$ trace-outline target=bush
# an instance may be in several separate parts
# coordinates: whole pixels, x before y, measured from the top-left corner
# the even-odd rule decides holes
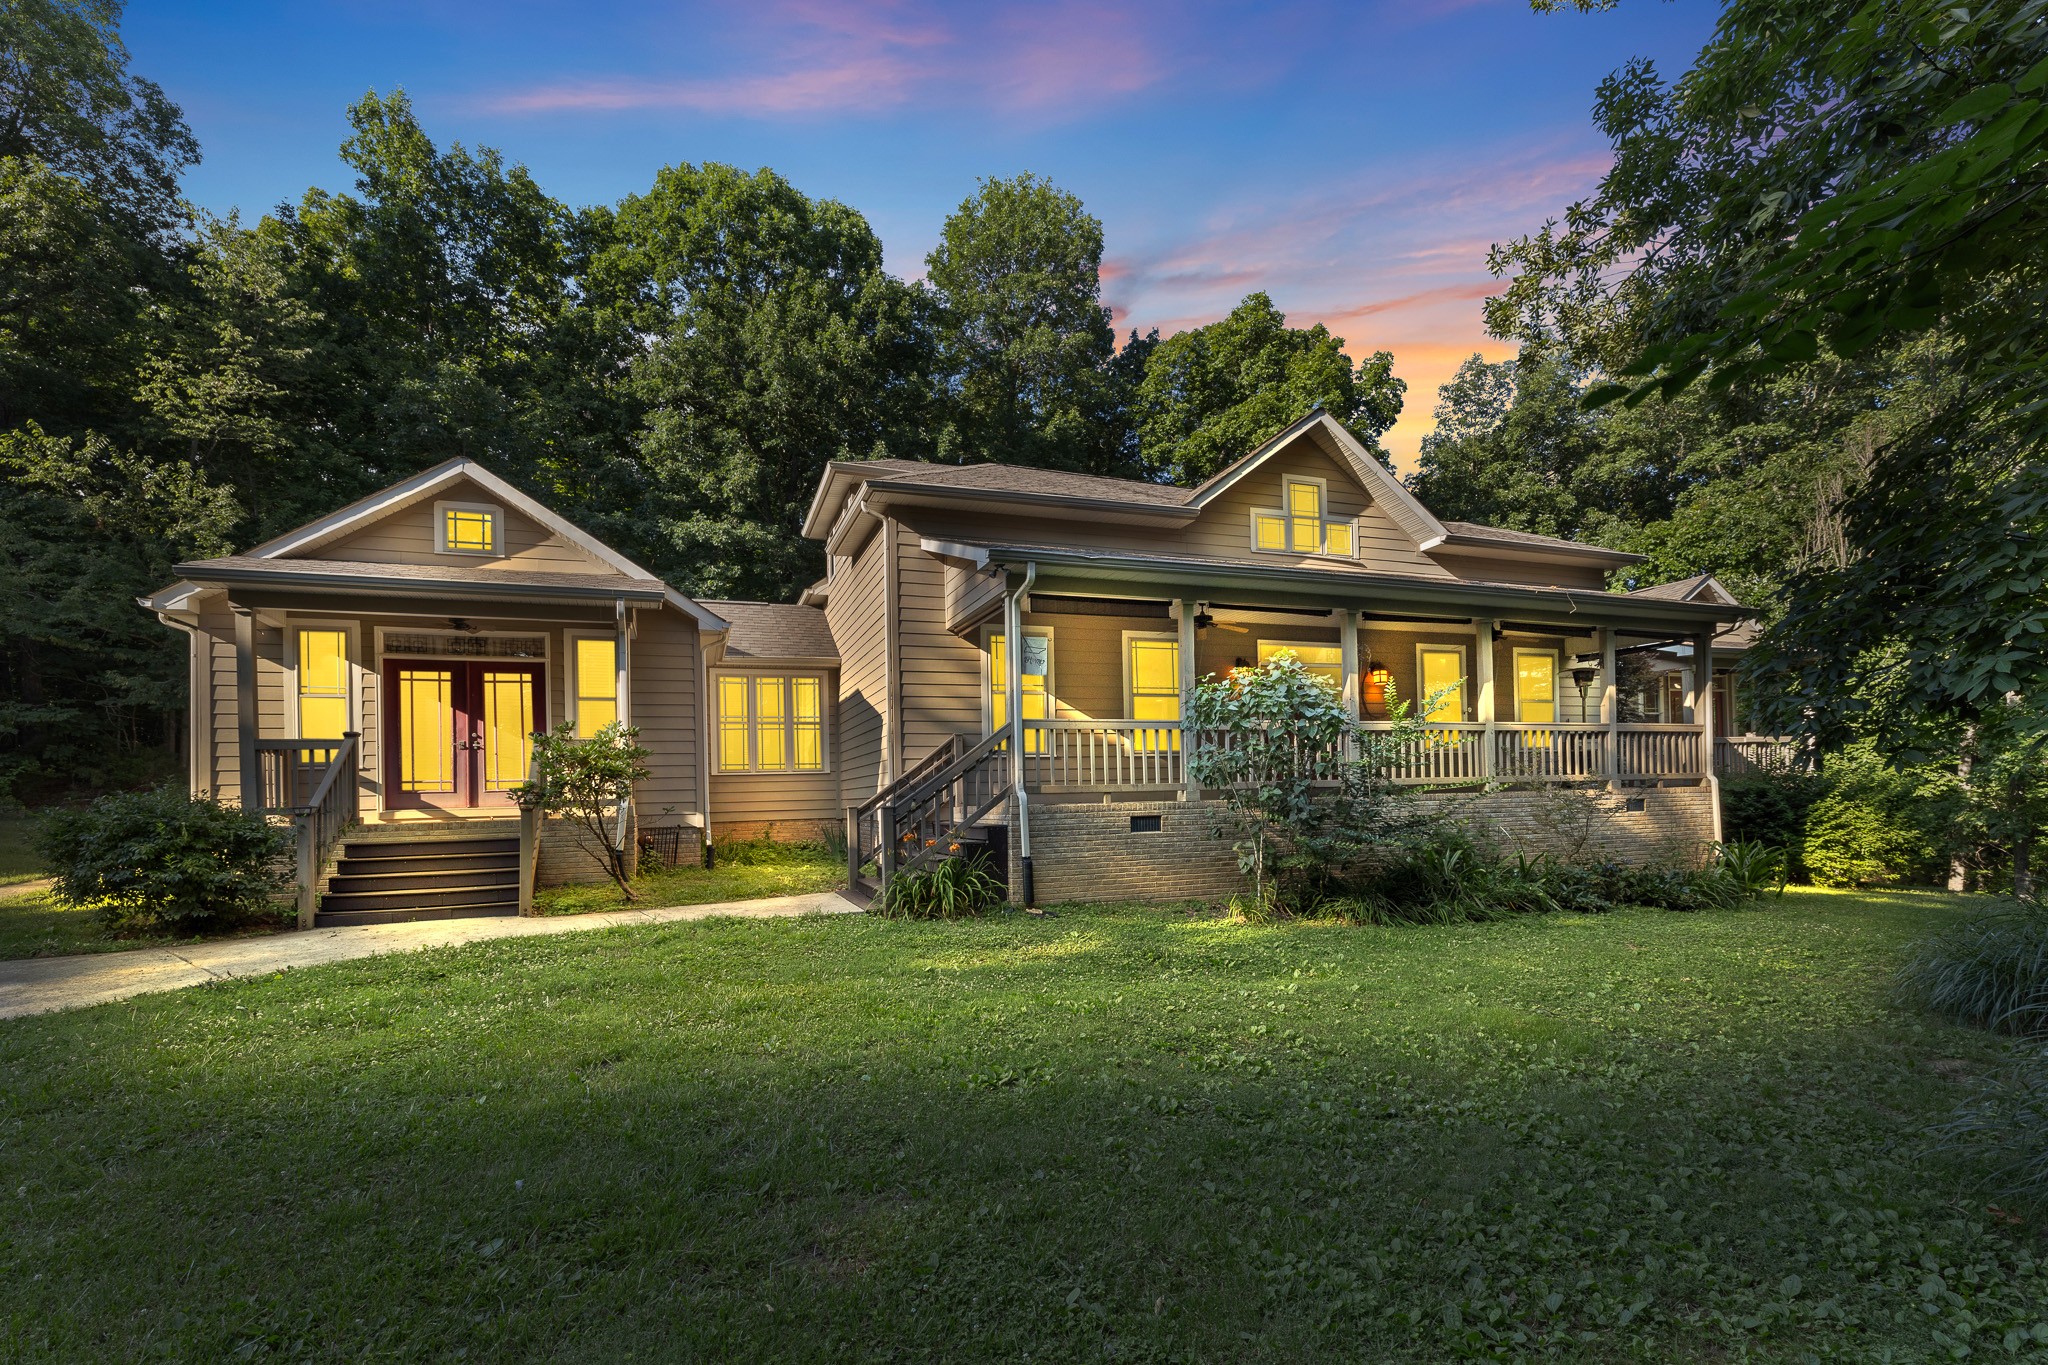
[[[109,927],[122,930],[157,928],[189,933],[234,927],[266,916],[292,876],[285,860],[292,843],[289,830],[269,825],[263,818],[169,787],[102,797],[86,809],[54,813],[43,828],[39,843],[56,876],[55,895],[73,905],[95,908]]]
[[[885,894],[870,907],[869,914],[892,919],[954,919],[983,915],[1001,907],[1006,902],[1003,884],[987,871],[985,855],[977,852],[943,859],[937,865],[892,876]]]
[[[2036,903],[2019,902],[1995,908],[1923,943],[1900,971],[1900,983],[1909,1000],[1963,1024],[2007,1033],[2048,1036],[2048,911]]]
[[[1729,779],[1721,784],[1724,838],[1730,843],[1753,843],[1788,851],[1787,875],[1803,875],[1797,860],[1805,839],[1807,818],[1814,805],[1827,794],[1828,786],[1821,777],[1801,771],[1759,774]]]
[[[1990,1165],[1996,1192],[2036,1203],[2048,1203],[2048,1049],[2032,1045],[2015,1055],[2002,1071],[1989,1079],[1975,1098],[1961,1106],[1939,1133],[1945,1147]]]
[[[1893,882],[1923,870],[1932,854],[1923,835],[1880,802],[1861,795],[1837,792],[1821,799],[1811,810],[1800,856],[1813,882],[1819,886],[1853,888]]]

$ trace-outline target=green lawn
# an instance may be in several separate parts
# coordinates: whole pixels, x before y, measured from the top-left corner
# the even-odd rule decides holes
[[[714,870],[695,866],[646,873],[634,880],[638,907],[661,908],[829,891],[846,884],[845,855],[831,853],[818,846],[753,842],[720,849]],[[627,903],[610,882],[543,889],[536,893],[537,908],[544,914],[571,914],[623,908]]]
[[[1924,1137],[2001,1045],[1896,1010],[1885,982],[1903,944],[1961,908],[1945,896],[1795,894],[1746,912],[1536,918],[1449,929],[1252,927],[1159,907],[1071,908],[1056,918],[922,924],[843,917],[632,928],[343,963],[0,1027],[0,1358],[11,1360],[1433,1360],[1494,1354],[1582,1361],[1919,1360],[2048,1354],[2048,1283],[2038,1259],[2038,1222],[2007,1222]]]

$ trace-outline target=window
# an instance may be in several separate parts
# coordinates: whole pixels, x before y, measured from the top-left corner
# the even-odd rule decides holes
[[[1283,481],[1284,508],[1252,511],[1252,538],[1254,549],[1262,552],[1325,555],[1349,558],[1356,550],[1352,523],[1326,516],[1326,491],[1321,480],[1291,479]]]
[[[1333,690],[1341,694],[1343,687],[1342,653],[1341,646],[1262,640],[1258,643],[1258,663],[1263,666],[1282,653],[1293,654],[1309,674],[1325,679]]]
[[[296,633],[298,738],[312,739],[339,739],[350,727],[350,695],[347,652],[347,632],[339,627],[299,628]]]
[[[1556,654],[1551,651],[1516,649],[1514,653],[1516,721],[1543,724],[1555,724],[1558,720],[1556,693],[1558,662]]]
[[[1418,673],[1420,680],[1420,704],[1427,705],[1430,698],[1441,693],[1441,698],[1422,719],[1434,722],[1461,722],[1465,717],[1463,684],[1465,676],[1465,651],[1462,647],[1420,645],[1418,649]]]
[[[443,553],[485,556],[502,555],[502,512],[494,506],[462,503],[436,502],[436,549]]]
[[[570,642],[573,676],[572,703],[575,733],[578,738],[592,737],[604,726],[619,719],[617,641],[615,635],[572,637]]]
[[[1179,749],[1180,737],[1178,726],[1182,716],[1181,655],[1178,637],[1125,633],[1126,714],[1129,719],[1169,722],[1175,727],[1135,732],[1134,741],[1154,751]]]
[[[817,676],[764,676],[727,673],[717,677],[717,764],[720,772],[820,772],[825,770],[823,699],[822,679]]]
[[[1021,675],[1022,717],[1025,721],[1051,719],[1052,675],[1052,635],[1048,628],[1027,628],[1024,634]],[[1008,674],[1005,636],[1000,630],[992,629],[987,633],[989,670],[986,681],[990,734],[1000,731],[1008,722]],[[1044,732],[1026,732],[1026,753],[1043,752]]]

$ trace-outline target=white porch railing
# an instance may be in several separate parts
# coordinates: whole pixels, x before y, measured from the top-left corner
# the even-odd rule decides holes
[[[1715,745],[1715,767],[1718,774],[1737,776],[1792,771],[1805,765],[1808,757],[1807,750],[1797,738],[1750,734],[1717,737]]]
[[[1391,767],[1392,780],[1409,785],[1467,785],[1490,781],[1531,782],[1695,780],[1705,777],[1705,742],[1700,728],[1692,725],[1625,724],[1615,728],[1594,724],[1426,723],[1420,736],[1403,747]],[[1116,719],[1027,721],[1022,773],[1028,791],[1091,793],[1181,788],[1187,781],[1185,754],[1188,738],[1177,723]],[[1392,730],[1390,724],[1367,722],[1367,732]],[[1214,742],[1197,733],[1192,743]]]

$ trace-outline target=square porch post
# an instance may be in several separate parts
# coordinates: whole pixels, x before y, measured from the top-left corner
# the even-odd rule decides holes
[[[1194,601],[1184,599],[1179,602],[1179,645],[1178,649],[1181,693],[1181,760],[1183,771],[1183,801],[1197,801],[1201,799],[1201,789],[1194,779],[1188,767],[1193,748],[1193,735],[1188,725],[1189,705],[1197,682],[1195,617],[1199,609]]]
[[[1714,627],[1709,625],[1694,642],[1695,662],[1694,676],[1695,722],[1699,728],[1704,785],[1708,789],[1713,843],[1723,842],[1723,821],[1715,762],[1714,705],[1712,689],[1712,652]]]
[[[240,787],[238,803],[243,810],[253,811],[265,808],[261,762],[257,747],[258,731],[257,682],[253,612],[248,608],[230,603],[234,619],[234,642],[236,666],[236,702]]]
[[[1478,618],[1473,622],[1475,631],[1474,682],[1476,693],[1475,719],[1484,726],[1482,734],[1481,776],[1489,781],[1494,777],[1496,766],[1496,711],[1494,665],[1494,635],[1495,621],[1491,618]]]
[[[1340,612],[1340,649],[1342,684],[1342,701],[1346,714],[1354,721],[1361,717],[1361,687],[1359,675],[1359,613],[1355,610],[1347,609]]]
[[[1610,788],[1618,788],[1621,771],[1619,742],[1618,663],[1614,628],[1601,626],[1598,631],[1600,641],[1602,690],[1599,719],[1607,728],[1607,763]]]

